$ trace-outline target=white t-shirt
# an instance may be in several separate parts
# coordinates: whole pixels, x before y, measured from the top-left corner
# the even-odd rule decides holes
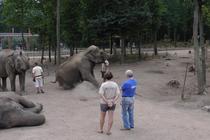
[[[112,81],[107,81],[103,83],[102,84],[99,89],[99,93],[100,95],[104,95],[105,98],[109,100],[113,99],[118,95],[120,94],[120,90],[118,85],[116,85],[118,84]],[[106,103],[101,97],[100,102],[102,104],[106,104]]]
[[[40,66],[36,66],[32,69],[32,72],[36,78],[36,76],[41,76],[43,71],[43,70]]]

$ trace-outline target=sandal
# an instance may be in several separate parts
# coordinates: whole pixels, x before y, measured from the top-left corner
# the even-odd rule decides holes
[[[113,134],[110,132],[105,133],[108,135],[109,135]]]
[[[103,130],[98,130],[100,131],[96,131],[101,134],[103,133]]]

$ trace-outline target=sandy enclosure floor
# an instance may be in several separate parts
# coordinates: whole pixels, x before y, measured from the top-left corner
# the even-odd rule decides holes
[[[119,131],[122,126],[120,111],[120,106],[118,103],[114,118],[114,123],[111,136],[96,133],[99,125],[99,97],[95,88],[89,82],[84,82],[76,87],[74,90],[63,90],[56,84],[51,83],[54,79],[54,70],[49,70],[49,75],[45,77],[45,94],[36,94],[30,75],[28,72],[26,85],[27,95],[25,97],[33,101],[42,103],[44,106],[44,113],[46,117],[46,122],[44,125],[36,127],[27,127],[15,128],[4,130],[0,130],[0,140],[83,140],[103,140],[107,139],[114,140],[125,140],[129,139],[136,140],[200,140],[210,140],[210,114],[201,110],[198,106],[200,102],[199,103],[200,96],[191,95],[191,99],[185,102],[180,102],[180,96],[182,88],[174,89],[167,87],[166,84],[169,80],[176,79],[183,85],[186,63],[193,61],[192,54],[186,53],[189,51],[178,51],[176,56],[173,51],[171,53],[170,60],[165,60],[165,58],[151,60],[135,63],[125,64],[121,65],[117,64],[111,64],[111,70],[114,75],[114,79],[119,85],[124,79],[124,72],[126,69],[130,69],[134,70],[136,79],[139,81],[138,94],[135,104],[135,129],[130,131]],[[191,94],[195,93],[196,89],[194,83],[195,77],[193,73],[188,73],[185,92],[187,98]],[[95,70],[96,77],[100,82],[100,68],[98,65]],[[209,96],[205,96],[205,98],[209,98]]]

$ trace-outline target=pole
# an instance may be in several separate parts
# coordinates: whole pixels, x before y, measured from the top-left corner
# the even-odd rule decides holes
[[[181,99],[184,100],[185,99],[184,94],[185,85],[187,76],[188,67],[189,63],[187,63],[185,74],[183,87],[181,95]]]
[[[61,64],[60,63],[60,0],[57,0],[57,16],[56,20],[57,18],[56,23],[56,33],[57,47],[56,46],[57,50],[57,65]]]

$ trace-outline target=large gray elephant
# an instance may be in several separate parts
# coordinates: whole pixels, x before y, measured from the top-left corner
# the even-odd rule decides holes
[[[97,47],[93,45],[89,47],[85,50],[85,51],[78,54],[77,54],[60,65],[56,72],[56,80],[59,84],[59,85],[65,89],[71,89],[75,87],[77,83],[79,83],[83,81],[88,81],[90,82],[97,87],[99,86],[99,85],[94,75],[94,68],[96,64],[99,64],[105,61],[106,58],[107,60],[107,54],[103,51],[102,51]]]
[[[45,123],[45,119],[44,115],[40,114],[43,108],[41,104],[34,103],[28,100],[23,97],[12,92],[4,92],[0,94],[0,128],[2,129],[6,128],[10,128],[18,126],[36,126]]]
[[[2,80],[2,87],[3,91],[6,91],[7,89],[7,85],[6,81],[7,77],[9,77],[11,85],[11,89],[12,91],[16,91],[15,80],[16,82],[16,75],[19,75],[19,77],[20,91],[23,92],[25,91],[25,74],[26,72],[29,68],[29,59],[20,51],[16,51],[9,49],[5,49],[0,52],[0,77]]]

